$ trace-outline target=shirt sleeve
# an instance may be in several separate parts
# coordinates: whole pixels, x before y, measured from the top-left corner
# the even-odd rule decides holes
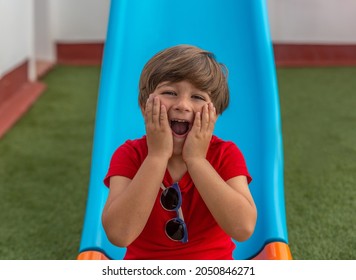
[[[226,181],[234,177],[242,175],[246,176],[249,184],[252,180],[252,177],[251,177],[247,168],[245,160],[243,155],[239,148],[232,142],[227,142],[222,152],[222,160],[220,164],[218,172],[222,178]]]
[[[132,179],[135,175],[141,164],[142,163],[141,156],[137,148],[129,141],[127,141],[115,151],[111,159],[108,171],[104,179],[104,184],[108,187],[110,187],[110,177],[115,176],[123,176]]]

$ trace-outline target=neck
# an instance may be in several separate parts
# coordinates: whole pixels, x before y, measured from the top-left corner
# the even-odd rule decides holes
[[[174,155],[169,159],[167,168],[174,182],[178,182],[184,175],[186,173],[187,169],[186,165],[181,155]]]

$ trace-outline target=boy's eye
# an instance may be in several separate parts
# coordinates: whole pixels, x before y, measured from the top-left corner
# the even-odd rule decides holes
[[[197,99],[200,100],[205,101],[205,98],[203,96],[197,95],[193,95],[192,97],[193,99]]]
[[[176,95],[175,92],[171,91],[165,91],[161,93],[164,95]]]

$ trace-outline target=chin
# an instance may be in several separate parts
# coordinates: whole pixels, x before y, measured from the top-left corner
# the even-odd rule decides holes
[[[173,134],[173,146],[174,144],[173,150],[173,152],[176,156],[177,155],[182,153],[182,151],[186,137],[175,137]]]

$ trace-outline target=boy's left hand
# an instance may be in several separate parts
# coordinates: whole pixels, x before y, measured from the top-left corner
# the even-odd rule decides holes
[[[183,159],[186,163],[190,160],[201,158],[205,159],[209,146],[217,117],[216,114],[216,110],[212,103],[207,103],[209,104],[204,105],[201,112],[196,113],[193,125],[185,141],[182,153]]]

